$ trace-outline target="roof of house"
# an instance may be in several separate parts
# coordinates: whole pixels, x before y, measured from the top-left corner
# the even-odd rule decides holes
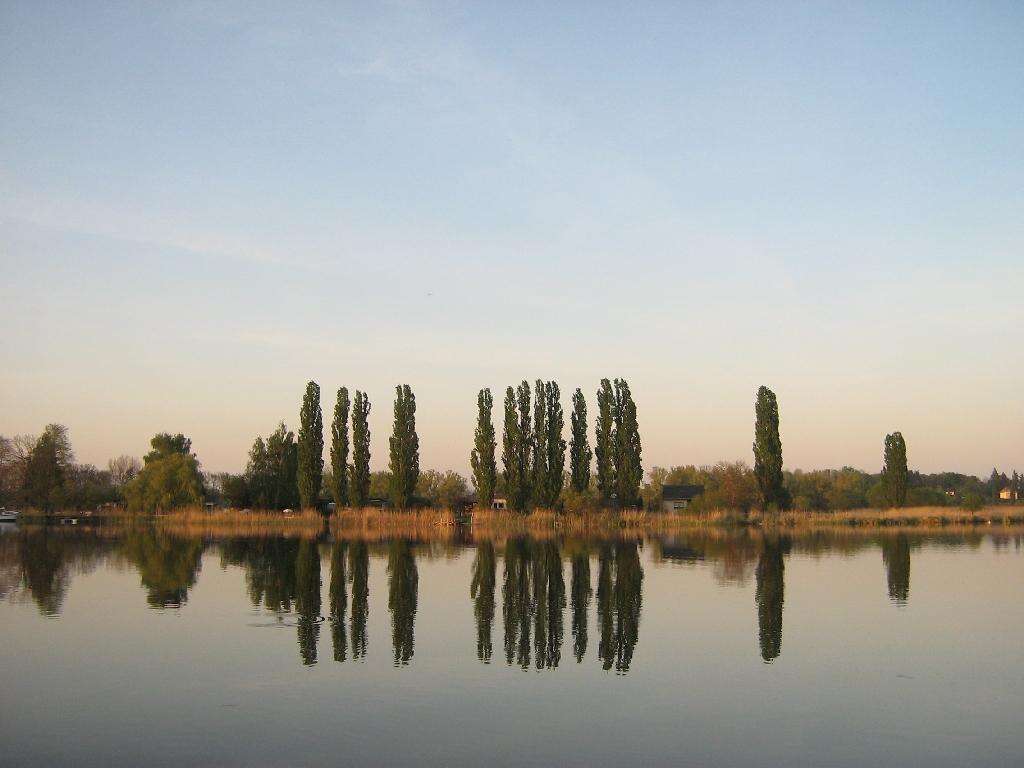
[[[691,500],[704,492],[704,485],[664,485],[662,489],[662,496],[663,500]]]

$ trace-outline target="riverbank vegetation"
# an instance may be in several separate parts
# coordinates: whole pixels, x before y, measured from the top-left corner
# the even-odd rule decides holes
[[[256,436],[243,473],[204,473],[187,436],[158,433],[142,461],[125,455],[111,460],[105,470],[75,462],[67,428],[51,423],[39,437],[0,437],[0,505],[48,513],[76,510],[149,513],[202,508],[205,515],[281,515],[301,508],[314,519],[321,513],[374,508],[376,516],[431,516],[474,509],[481,522],[513,515],[536,520],[557,519],[561,525],[600,525],[602,520],[661,519],[660,525],[675,525],[676,518],[694,521],[784,519],[832,515],[831,520],[897,519],[889,509],[940,508],[944,519],[960,519],[959,509],[983,517],[986,506],[1024,499],[1024,478],[994,470],[987,480],[954,472],[927,474],[908,469],[906,440],[898,430],[884,436],[881,471],[874,474],[850,467],[809,471],[784,469],[778,400],[770,389],[761,386],[755,400],[753,467],[741,460],[707,465],[652,466],[644,477],[637,410],[627,381],[603,379],[595,395],[597,406],[592,433],[588,427],[586,396],[575,389],[567,443],[559,384],[552,381],[523,382],[505,391],[500,457],[490,389],[478,392],[476,425],[469,457],[470,479],[454,471],[421,470],[415,396],[408,384],[396,387],[388,470],[371,471],[369,396],[358,389],[350,402],[348,388],[339,387],[329,430],[330,446],[325,445],[319,385],[309,381],[302,399],[298,438],[282,421],[268,437]],[[681,516],[663,512],[665,486],[692,486],[700,489]],[[495,501],[509,511],[490,514]],[[325,448],[331,458],[325,469]]]

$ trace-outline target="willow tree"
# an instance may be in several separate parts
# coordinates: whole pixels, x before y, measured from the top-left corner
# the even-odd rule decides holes
[[[609,502],[615,493],[613,431],[613,411],[614,397],[610,381],[602,378],[597,394],[598,412],[595,433],[595,453],[597,477],[597,487],[603,502]]]
[[[419,443],[415,421],[416,401],[409,385],[398,385],[396,389],[394,408],[393,434],[390,440],[390,489],[392,501],[397,509],[405,510],[412,502],[419,476]]]
[[[530,495],[530,442],[531,436],[530,389],[527,382],[523,381],[515,391],[511,386],[507,388],[505,398],[505,414],[503,430],[503,450],[502,454],[503,472],[509,504],[516,511],[525,512],[528,507]]]
[[[347,388],[343,387],[338,389],[331,430],[332,439],[330,452],[331,466],[331,492],[338,507],[346,506],[349,502],[347,465],[349,452],[349,423],[350,400]]]
[[[357,390],[354,397],[352,415],[352,464],[350,468],[350,474],[349,495],[352,506],[357,507],[365,506],[369,499],[370,477],[369,463],[370,459],[370,432],[368,418],[371,407],[370,402],[366,394]]]
[[[642,468],[641,448],[636,409],[628,384],[624,379],[615,379],[614,386],[613,417],[614,421],[613,443],[614,447],[614,472],[616,493],[620,506],[633,506],[639,497],[639,490],[643,475]]]
[[[589,443],[587,427],[587,412],[585,399],[581,390],[577,388],[573,395],[573,410],[571,416],[571,438],[569,450],[570,458],[570,483],[573,490],[577,492],[583,492],[589,487],[590,479],[590,465],[592,453]]]
[[[765,386],[761,386],[758,391],[755,409],[756,413],[755,438],[753,445],[754,461],[754,472],[759,488],[762,512],[769,508],[784,509],[788,506],[788,495],[784,486],[782,469],[783,465],[782,448],[779,432],[779,411],[775,394]]]
[[[300,424],[297,442],[298,454],[298,463],[297,482],[301,506],[305,508],[315,506],[318,500],[322,483],[323,465],[323,451],[324,443],[322,414],[320,404],[320,387],[311,380],[307,385],[300,414]]]
[[[478,416],[474,439],[474,448],[471,454],[472,479],[478,498],[478,506],[482,508],[491,508],[494,497],[497,477],[497,470],[495,456],[496,445],[495,432],[492,419],[493,399],[490,390],[485,388],[478,393]]]
[[[908,470],[907,463],[906,443],[901,433],[897,431],[886,436],[884,444],[884,464],[881,478],[885,494],[885,498],[890,507],[902,507],[906,504]]]

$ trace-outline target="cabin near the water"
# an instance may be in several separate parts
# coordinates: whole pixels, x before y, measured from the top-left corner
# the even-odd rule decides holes
[[[664,485],[662,489],[662,497],[661,508],[663,512],[676,512],[685,510],[689,507],[693,500],[704,492],[704,485]]]

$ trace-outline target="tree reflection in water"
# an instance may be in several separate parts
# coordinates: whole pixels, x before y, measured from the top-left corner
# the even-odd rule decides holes
[[[477,548],[473,566],[470,591],[474,604],[474,613],[477,631],[477,658],[485,663],[490,663],[492,656],[492,629],[495,612],[496,564],[495,548],[492,542],[484,541]]]
[[[618,673],[628,672],[638,640],[642,600],[643,569],[640,560],[638,546],[634,541],[602,546],[599,552],[599,567],[597,597],[600,635],[598,653],[604,670],[613,669]]]
[[[388,554],[389,594],[389,608],[392,614],[392,631],[395,666],[403,666],[409,663],[414,653],[414,627],[418,596],[418,574],[415,559],[409,542],[404,540],[395,540],[389,544]]]
[[[345,619],[345,615],[347,608],[347,588],[345,563],[346,553],[345,542],[339,541],[333,544],[331,551],[331,574],[329,588],[329,609],[334,661],[343,662],[347,659],[347,633]]]
[[[572,555],[571,598],[573,650],[577,663],[581,663],[587,651],[588,639],[588,617],[592,591],[590,581],[590,561],[589,552],[585,550]]]
[[[147,589],[147,603],[153,608],[164,608],[179,607],[187,601],[188,590],[195,584],[201,565],[203,546],[202,540],[188,538],[180,538],[161,533],[151,528],[130,530],[123,541],[123,554],[138,570],[142,585]]]
[[[900,605],[905,605],[909,599],[910,576],[910,544],[906,533],[897,533],[895,537],[883,539],[881,545],[883,560],[886,570],[889,599]]]
[[[765,536],[756,569],[756,582],[755,599],[758,610],[759,643],[762,659],[769,664],[781,654],[784,592],[784,565],[783,554],[789,550],[789,541],[786,537],[772,536]]]
[[[321,564],[318,543],[314,540],[302,540],[299,544],[296,559],[296,611],[298,615],[297,632],[300,657],[304,665],[313,665],[317,663],[317,647],[319,638],[321,617]]]
[[[350,577],[352,586],[351,593],[351,608],[350,621],[352,652],[354,659],[364,659],[367,652],[367,627],[369,608],[369,590],[368,586],[369,568],[369,559],[367,543],[361,541],[355,541],[349,549],[349,555]]]

